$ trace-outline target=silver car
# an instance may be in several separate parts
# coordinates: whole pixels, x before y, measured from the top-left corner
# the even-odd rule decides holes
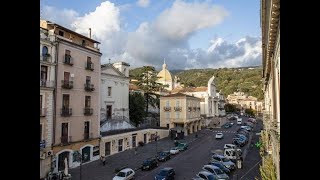
[[[204,165],[202,169],[211,173],[215,176],[216,179],[227,180],[229,179],[229,176],[222,171],[219,167],[212,165]]]
[[[212,154],[211,161],[215,161],[223,163],[223,165],[225,165],[228,169],[233,170],[237,169],[236,168],[235,162],[234,164],[230,159],[229,159],[223,156],[218,154],[214,154],[213,156]]]

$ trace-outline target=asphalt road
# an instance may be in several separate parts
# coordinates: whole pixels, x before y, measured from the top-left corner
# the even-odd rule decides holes
[[[173,167],[176,173],[175,180],[184,180],[188,179],[189,180],[193,177],[196,177],[196,174],[202,169],[203,165],[207,164],[210,159],[211,151],[219,149],[223,150],[224,144],[231,143],[236,131],[239,127],[234,120],[234,125],[230,128],[227,129],[221,128],[210,130],[208,129],[204,131],[205,136],[189,145],[188,151],[181,152],[177,155],[175,155],[172,159],[168,161],[163,163],[159,163],[159,167],[156,168],[150,171],[144,171],[138,170],[136,173],[136,178],[134,179],[141,180],[153,180],[155,176],[160,169],[164,167]],[[224,135],[224,138],[220,140],[215,140],[215,135],[218,131],[222,131]],[[243,122],[246,122],[247,118],[243,116]],[[248,144],[247,145],[242,148],[243,153]],[[231,177],[233,173],[232,172]]]

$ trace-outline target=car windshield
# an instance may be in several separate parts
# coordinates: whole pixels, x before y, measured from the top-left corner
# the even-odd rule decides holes
[[[159,156],[166,156],[166,153],[162,152],[161,153],[160,151]]]
[[[165,170],[161,170],[159,173],[160,176],[166,176],[167,175],[169,171]]]
[[[146,160],[142,163],[145,164],[150,164],[150,160]]]
[[[218,175],[223,174],[225,173],[220,169],[215,169],[215,171]]]
[[[225,162],[229,162],[229,159],[225,158],[222,158],[222,161]]]
[[[208,180],[215,180],[215,177],[211,174],[207,176],[208,178]]]
[[[126,173],[124,172],[120,172],[116,175],[120,177],[125,177],[126,175]]]

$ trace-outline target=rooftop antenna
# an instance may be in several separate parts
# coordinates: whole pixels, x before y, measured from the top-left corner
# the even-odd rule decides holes
[[[110,63],[111,59],[109,57],[109,64],[112,64]]]

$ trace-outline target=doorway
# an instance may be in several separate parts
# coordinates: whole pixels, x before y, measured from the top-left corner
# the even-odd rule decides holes
[[[144,144],[148,143],[147,142],[147,134],[144,134]]]
[[[90,154],[91,150],[90,152],[91,148],[88,146],[82,149],[82,163],[84,163],[90,161],[90,156],[91,152]]]
[[[107,113],[107,119],[111,119],[112,113],[112,106],[111,105],[107,105],[107,109],[106,107],[107,111],[106,115]]]
[[[67,158],[68,164],[69,166],[69,152],[65,151],[67,152],[61,152],[63,153],[59,154],[58,159],[58,171],[64,170],[65,168],[65,158]]]
[[[110,154],[110,142],[106,142],[105,145],[105,156],[111,155]]]

